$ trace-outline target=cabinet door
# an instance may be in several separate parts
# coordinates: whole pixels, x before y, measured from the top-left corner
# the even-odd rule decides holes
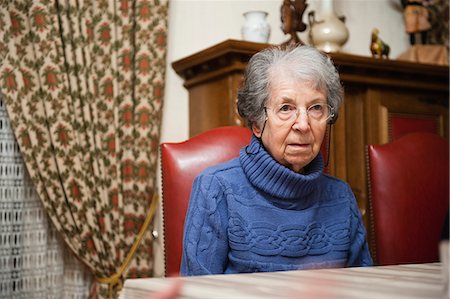
[[[210,129],[218,127],[231,125],[244,126],[242,119],[238,116],[236,103],[237,99],[237,90],[243,78],[242,74],[238,73],[234,73],[214,77],[207,81],[194,84],[189,87],[189,132],[191,137]]]
[[[446,95],[436,94],[431,95],[423,93],[414,93],[391,91],[369,90],[367,96],[366,114],[368,123],[366,144],[381,144],[390,142],[406,134],[419,131],[435,133],[448,138],[448,111]]]
[[[366,91],[364,103],[365,129],[365,137],[364,144],[382,144],[391,142],[408,133],[419,131],[436,133],[447,138],[448,138],[448,93],[442,92],[427,93],[422,91],[418,92],[413,92],[399,88],[398,90],[382,89],[370,89]],[[366,175],[361,168],[350,167],[352,181],[350,183],[355,185],[356,189],[361,191],[358,198],[360,204],[365,208],[363,212],[368,212],[369,206],[369,191],[368,180]],[[368,214],[366,213],[364,217],[365,224],[368,229],[368,238],[372,240],[372,233],[373,233]],[[360,146],[355,148],[364,151],[365,145],[363,150]]]
[[[448,138],[448,99],[445,92],[436,92],[431,96],[424,92],[412,92],[401,88],[395,89],[373,87],[367,88],[360,86],[347,86],[345,92],[345,102],[340,111],[340,116],[335,128],[334,154],[331,161],[340,164],[332,170],[332,174],[337,176],[349,183],[356,197],[367,228],[369,228],[369,198],[367,183],[367,174],[365,150],[367,144],[380,144],[387,143],[410,132],[417,131],[435,132],[440,135]]]

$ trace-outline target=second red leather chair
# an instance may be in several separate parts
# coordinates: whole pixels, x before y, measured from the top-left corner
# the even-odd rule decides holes
[[[439,260],[439,251],[438,247],[445,217],[448,213],[449,199],[449,141],[435,134],[427,133],[411,133],[389,144],[368,146],[369,185],[370,193],[372,233],[372,252],[379,265],[406,263],[433,262]]]

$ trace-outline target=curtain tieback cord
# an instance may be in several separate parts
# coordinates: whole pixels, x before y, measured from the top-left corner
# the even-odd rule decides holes
[[[148,228],[154,217],[159,199],[158,193],[155,192],[148,212],[145,220],[134,242],[123,263],[120,267],[118,271],[114,274],[108,277],[95,278],[99,283],[108,284],[108,293],[109,293],[108,297],[112,299],[113,289],[117,284],[119,292],[122,287],[120,280],[124,272],[128,267],[129,263],[130,263]]]

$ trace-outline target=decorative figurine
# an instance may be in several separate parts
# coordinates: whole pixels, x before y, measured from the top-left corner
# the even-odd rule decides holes
[[[302,20],[303,14],[308,5],[305,0],[284,0],[282,5],[280,9],[281,15],[281,21],[282,23],[281,28],[284,34],[290,34],[290,39],[282,44],[291,44],[289,43],[299,44],[303,45],[304,43],[297,35],[296,31],[300,32],[305,31],[307,26]]]
[[[377,58],[381,58],[386,57],[384,58],[389,59],[389,57],[390,47],[384,41],[383,42],[379,36],[379,30],[375,27],[372,32],[371,39],[370,50],[372,54],[372,57]]]
[[[421,44],[427,44],[427,32],[431,29],[430,16],[430,12],[428,8],[429,0],[401,0],[402,5],[404,10],[404,14],[405,30],[409,34],[410,40],[410,44],[413,45],[417,43],[416,38],[416,34],[420,34],[420,40]]]

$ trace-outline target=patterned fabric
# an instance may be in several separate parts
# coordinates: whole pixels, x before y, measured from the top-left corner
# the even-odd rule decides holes
[[[106,1],[25,1],[3,1],[0,5],[0,82],[11,123],[30,176],[50,218],[73,252],[88,266],[99,281],[115,283],[118,278],[152,276],[152,235],[148,229],[125,274],[121,273],[124,260],[129,253],[146,217],[156,186],[156,167],[164,87],[168,0]],[[100,284],[99,296],[111,295],[111,284]]]
[[[8,120],[2,97],[0,95],[0,266],[0,298],[54,299],[65,298],[87,298],[92,278],[86,268],[77,260],[73,257],[73,253],[65,247],[49,220],[32,184],[27,172]]]
[[[240,157],[207,169],[195,179],[186,220],[181,271],[182,275],[197,275],[225,273],[264,272],[303,269],[373,265],[367,244],[365,229],[354,197],[349,186],[340,180],[323,174],[323,160],[319,154],[305,169],[305,174],[295,173],[277,162],[265,151],[254,135],[251,144],[241,150]]]

